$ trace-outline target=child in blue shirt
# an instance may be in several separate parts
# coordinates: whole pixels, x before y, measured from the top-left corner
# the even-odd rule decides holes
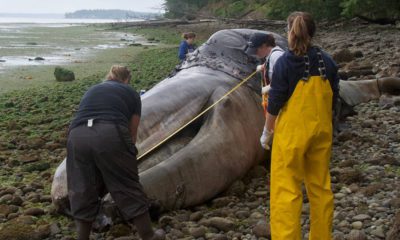
[[[181,61],[184,61],[186,57],[187,54],[193,52],[196,48],[194,44],[195,38],[196,38],[196,34],[192,32],[188,32],[190,33],[184,33],[183,36],[184,40],[180,44],[178,56]]]

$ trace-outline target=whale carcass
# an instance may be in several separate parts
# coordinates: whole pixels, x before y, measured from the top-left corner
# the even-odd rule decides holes
[[[221,102],[199,119],[191,124],[158,148],[139,160],[140,179],[149,198],[155,201],[165,210],[179,209],[196,205],[211,199],[228,188],[236,180],[241,178],[254,166],[263,160],[265,153],[258,142],[264,123],[263,110],[261,106],[260,81],[256,76]],[[249,36],[257,30],[238,29],[220,31],[211,36],[209,40],[188,57],[169,78],[164,80],[142,96],[142,118],[138,136],[139,155],[149,150],[193,118],[203,110],[218,100],[226,93],[255,70],[257,63],[256,59],[245,54]],[[351,82],[341,81],[340,88],[341,103],[335,112],[339,116],[346,114],[351,106],[378,98],[384,93],[389,93],[400,88],[400,79],[393,78]],[[55,173],[51,192],[54,205],[60,212],[68,213],[68,207],[65,163],[64,159]],[[278,45],[286,50],[288,42],[282,37],[274,33]],[[108,196],[107,201],[111,201]]]

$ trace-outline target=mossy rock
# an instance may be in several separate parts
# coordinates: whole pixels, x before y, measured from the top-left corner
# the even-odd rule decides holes
[[[108,233],[111,236],[116,238],[130,235],[132,233],[132,229],[127,225],[121,224],[116,225],[112,226]]]
[[[11,108],[15,106],[15,103],[11,101],[10,102],[6,102],[4,105],[5,108]]]
[[[39,171],[43,171],[48,169],[50,168],[50,164],[48,163],[35,163],[37,164],[32,164],[28,166],[27,166],[23,169],[27,172]]]
[[[134,47],[142,46],[142,44],[138,43],[132,43],[128,45]]]
[[[54,76],[55,76],[57,81],[64,82],[72,81],[75,80],[75,75],[73,71],[60,67],[56,67],[55,69]]]
[[[33,227],[23,224],[7,224],[0,229],[0,240],[11,240],[9,239],[18,240],[34,240],[39,239],[38,236]]]

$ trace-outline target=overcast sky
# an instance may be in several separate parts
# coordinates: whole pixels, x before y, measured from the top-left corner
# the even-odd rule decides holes
[[[83,9],[118,9],[138,11],[153,12],[158,12],[160,8],[164,2],[164,0],[0,0],[0,13],[63,13],[70,12]]]

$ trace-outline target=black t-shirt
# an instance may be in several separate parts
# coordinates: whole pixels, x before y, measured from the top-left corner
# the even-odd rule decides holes
[[[111,81],[109,80],[92,87],[86,92],[81,101],[77,112],[70,126],[70,130],[82,124],[86,124],[89,119],[99,120],[114,122],[128,127],[131,119],[132,115],[141,115],[141,102],[139,94],[130,86],[116,81]]]

